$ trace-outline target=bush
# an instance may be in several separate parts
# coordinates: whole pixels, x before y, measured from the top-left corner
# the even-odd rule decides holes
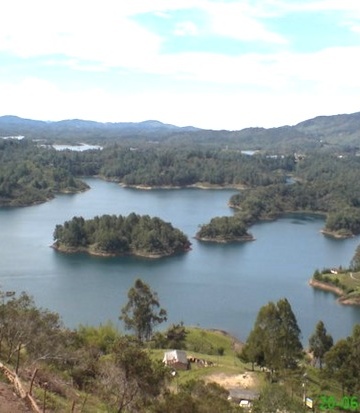
[[[223,356],[225,352],[225,348],[221,346],[217,348],[217,352],[219,356]]]

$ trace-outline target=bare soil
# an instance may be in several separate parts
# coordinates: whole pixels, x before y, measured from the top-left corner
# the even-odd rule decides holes
[[[256,388],[256,380],[253,374],[249,372],[244,373],[236,375],[231,375],[223,373],[213,374],[206,377],[206,381],[215,382],[226,389],[236,388],[234,387],[245,389],[252,389]]]
[[[0,413],[30,413],[31,409],[27,407],[24,401],[14,393],[13,389],[11,385],[0,381]]]

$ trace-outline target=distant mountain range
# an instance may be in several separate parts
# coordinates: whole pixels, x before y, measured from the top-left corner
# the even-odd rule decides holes
[[[191,126],[185,127],[179,127],[169,124],[165,124],[156,120],[148,120],[136,123],[132,122],[122,122],[114,123],[108,122],[104,123],[92,121],[76,119],[58,121],[54,122],[26,119],[15,116],[0,116],[0,134],[11,133],[23,134],[30,131],[35,131],[64,132],[84,130],[109,131],[117,130],[121,132],[139,132],[143,131],[152,132],[180,130],[187,131],[195,131],[200,129]]]
[[[212,142],[220,142],[224,144],[231,144],[235,142],[247,148],[252,148],[294,150],[310,149],[314,147],[337,146],[344,148],[360,149],[360,112],[350,114],[343,114],[331,116],[320,116],[304,121],[293,126],[284,126],[276,128],[248,128],[237,131],[217,131],[200,129],[191,126],[179,127],[154,120],[149,120],[137,123],[128,122],[104,123],[76,119],[50,122],[26,119],[15,116],[0,116],[0,136],[10,136],[23,135],[28,138],[35,139],[42,139],[74,141],[89,141],[112,140],[122,138],[138,138],[152,140],[167,140],[179,142],[180,137],[187,141],[193,141],[201,143]]]

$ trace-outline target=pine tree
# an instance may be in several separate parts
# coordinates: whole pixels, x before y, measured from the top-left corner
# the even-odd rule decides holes
[[[297,360],[301,357],[302,345],[300,341],[300,336],[301,332],[298,326],[295,315],[292,311],[290,304],[286,299],[281,299],[275,304],[271,302],[261,308],[259,312],[253,329],[250,334],[243,351],[242,355],[244,359],[257,364],[266,366],[273,371],[285,368],[292,368],[296,366]]]
[[[322,368],[323,359],[326,352],[330,350],[333,345],[333,340],[332,336],[328,334],[323,322],[319,321],[316,326],[315,331],[309,338],[309,349],[313,354],[315,358],[319,363],[320,369]]]

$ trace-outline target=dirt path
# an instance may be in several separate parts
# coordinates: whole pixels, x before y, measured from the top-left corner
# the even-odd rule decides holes
[[[14,392],[12,386],[4,382],[0,382],[0,413],[30,413],[31,411],[26,405]]]
[[[360,278],[356,278],[352,272],[350,272],[350,277],[355,281],[360,282]],[[356,274],[359,276],[359,273]]]

